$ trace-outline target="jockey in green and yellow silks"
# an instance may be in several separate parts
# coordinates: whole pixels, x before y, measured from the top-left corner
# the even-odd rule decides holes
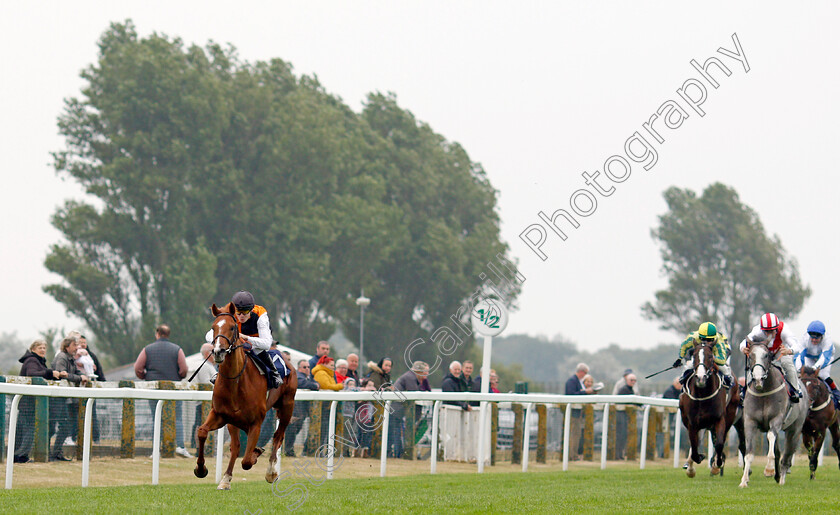
[[[703,322],[697,330],[689,334],[680,346],[679,357],[674,364],[675,368],[684,365],[685,369],[679,383],[684,385],[694,369],[689,362],[694,347],[703,344],[711,344],[714,361],[723,377],[724,385],[728,389],[732,386],[733,380],[728,362],[731,352],[728,340],[724,334],[718,332],[716,326],[710,322]]]

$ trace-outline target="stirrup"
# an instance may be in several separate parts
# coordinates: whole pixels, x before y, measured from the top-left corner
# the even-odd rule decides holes
[[[798,403],[799,401],[802,397],[802,393],[795,389],[791,389],[789,392],[789,397],[791,402],[794,403]]]

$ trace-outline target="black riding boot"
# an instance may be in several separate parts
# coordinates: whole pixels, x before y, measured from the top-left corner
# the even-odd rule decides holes
[[[693,371],[692,369],[686,369],[683,373],[683,374],[679,380],[680,384],[684,387],[687,381],[691,375]]]
[[[269,389],[277,388],[284,383],[271,358],[269,352],[265,351],[256,355],[266,367],[269,373],[268,384]]]
[[[839,390],[831,377],[830,377],[824,381],[829,386],[834,403],[835,409],[840,409],[840,390]]]
[[[800,392],[790,385],[788,385],[789,387],[788,389],[789,399],[791,403],[798,403],[800,399],[802,396],[801,392]]]

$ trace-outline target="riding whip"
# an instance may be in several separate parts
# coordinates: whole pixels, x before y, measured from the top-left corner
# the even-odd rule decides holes
[[[207,356],[188,380],[188,382],[192,382],[192,381],[197,374],[198,372],[207,361],[212,354],[208,354]]]
[[[673,369],[678,367],[671,366],[667,368],[658,372],[652,374],[645,377],[645,379],[648,379],[655,376]]]

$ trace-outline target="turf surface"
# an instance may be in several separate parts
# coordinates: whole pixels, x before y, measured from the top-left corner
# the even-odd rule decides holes
[[[742,513],[771,510],[775,513],[836,513],[840,507],[836,498],[840,477],[836,464],[828,460],[812,482],[803,459],[802,464],[795,467],[785,486],[779,486],[770,478],[763,478],[761,468],[755,469],[748,489],[739,489],[740,470],[732,466],[725,478],[709,477],[703,467],[696,478],[688,480],[682,470],[662,467],[641,471],[630,467],[620,470],[580,470],[565,472],[418,475],[388,478],[338,479],[313,486],[292,469],[285,483],[272,486],[264,482],[234,480],[231,492],[216,491],[214,484],[110,487],[24,489],[0,492],[0,509],[4,513],[237,513],[263,514],[288,512],[296,502],[304,500],[294,511],[301,513],[531,513],[706,512],[710,510]],[[288,495],[281,497],[284,487]]]

